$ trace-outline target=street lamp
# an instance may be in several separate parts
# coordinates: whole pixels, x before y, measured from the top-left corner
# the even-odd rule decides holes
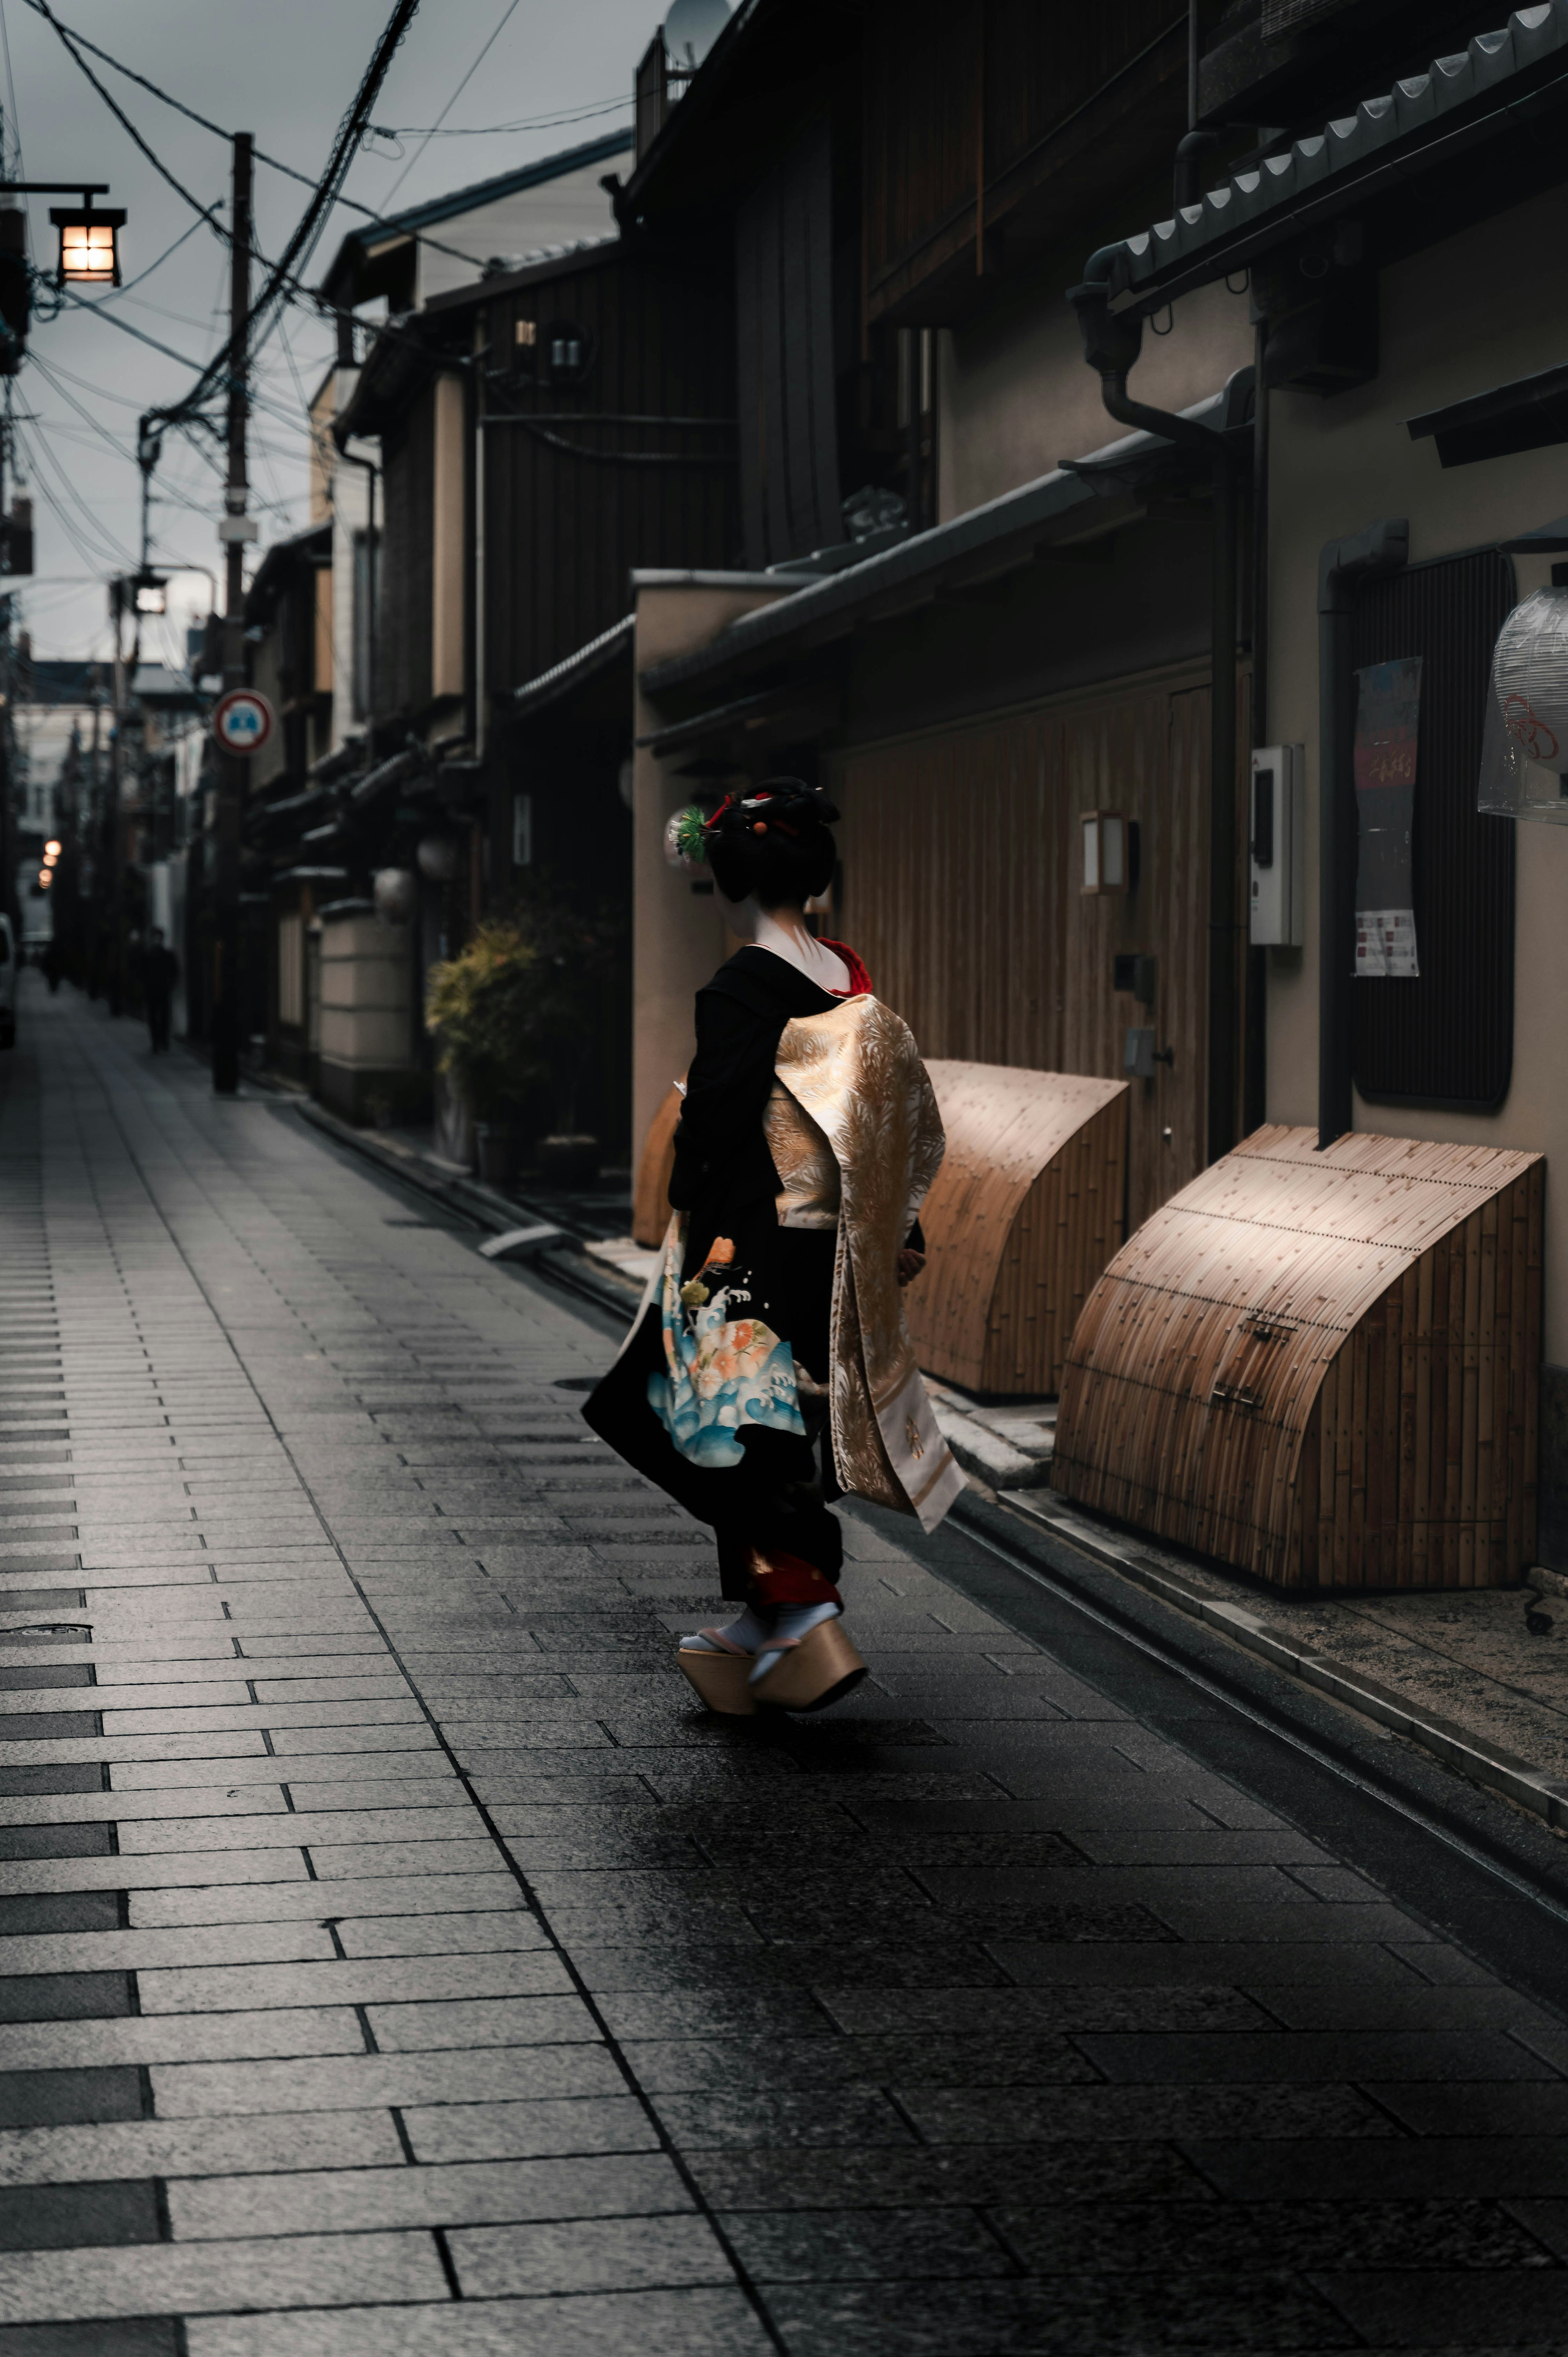
[[[103,190],[86,191],[81,206],[51,210],[50,219],[59,234],[57,285],[118,285],[122,283],[116,235],[127,218],[124,210],[94,210],[91,197]]]

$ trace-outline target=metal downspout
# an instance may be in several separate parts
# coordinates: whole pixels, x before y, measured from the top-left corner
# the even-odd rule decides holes
[[[1260,320],[1254,331],[1251,580],[1251,740],[1254,748],[1269,742],[1269,576],[1270,399],[1265,381],[1266,324]],[[1243,1030],[1242,1134],[1247,1136],[1267,1118],[1267,1001],[1268,952],[1248,941],[1244,949],[1245,969]],[[1249,848],[1251,827],[1251,791],[1249,778],[1245,803]]]
[[[1408,522],[1382,518],[1351,538],[1328,542],[1321,551],[1319,567],[1319,1151],[1326,1150],[1352,1128],[1353,1103],[1356,821],[1352,759],[1355,719],[1351,631],[1356,581],[1401,569],[1408,560]]]
[[[1142,320],[1110,309],[1109,274],[1119,245],[1100,248],[1086,265],[1084,282],[1068,294],[1079,318],[1087,361],[1100,372],[1103,404],[1112,418],[1203,455],[1212,477],[1210,756],[1209,764],[1209,879],[1207,1049],[1207,1156],[1211,1163],[1236,1143],[1240,982],[1237,809],[1236,638],[1238,599],[1237,494],[1235,466],[1222,431],[1138,402],[1127,393],[1128,376],[1141,351]]]

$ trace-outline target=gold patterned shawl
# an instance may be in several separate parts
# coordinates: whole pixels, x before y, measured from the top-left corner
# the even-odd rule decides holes
[[[943,1157],[945,1141],[933,1092],[908,1028],[893,1011],[867,995],[847,1000],[826,1014],[791,1019],[782,1032],[776,1064],[778,1082],[764,1120],[781,1185],[779,1213],[784,1224],[822,1225],[833,1193],[827,1172],[836,1165],[838,1228],[832,1317],[831,1429],[837,1476],[846,1491],[918,1517],[926,1530],[935,1529],[964,1485],[964,1478],[937,1427],[904,1322],[896,1260]]]

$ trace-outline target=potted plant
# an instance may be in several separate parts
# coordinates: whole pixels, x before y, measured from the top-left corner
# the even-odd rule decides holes
[[[440,1066],[466,1098],[475,1114],[480,1177],[488,1183],[505,1186],[515,1178],[522,1143],[518,1117],[524,1097],[548,1072],[541,1033],[541,953],[514,922],[493,919],[482,924],[457,955],[432,968],[426,1010],[426,1027],[440,1039]]]
[[[459,955],[433,970],[426,1020],[442,1043],[441,1065],[472,1105],[479,1132],[481,1175],[503,1185],[514,1175],[522,1140],[516,1123],[522,1103],[546,1083],[553,1097],[558,1129],[538,1144],[541,1176],[551,1186],[591,1184],[599,1168],[599,1140],[576,1129],[577,1080],[599,1023],[603,979],[614,964],[619,931],[608,915],[586,913],[564,899],[547,877],[541,877],[507,918],[484,922]]]

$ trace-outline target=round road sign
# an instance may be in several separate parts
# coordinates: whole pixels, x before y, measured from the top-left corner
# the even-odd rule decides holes
[[[213,708],[210,725],[215,740],[222,751],[245,757],[260,750],[270,738],[275,725],[272,705],[263,694],[250,688],[235,688],[223,694]]]

